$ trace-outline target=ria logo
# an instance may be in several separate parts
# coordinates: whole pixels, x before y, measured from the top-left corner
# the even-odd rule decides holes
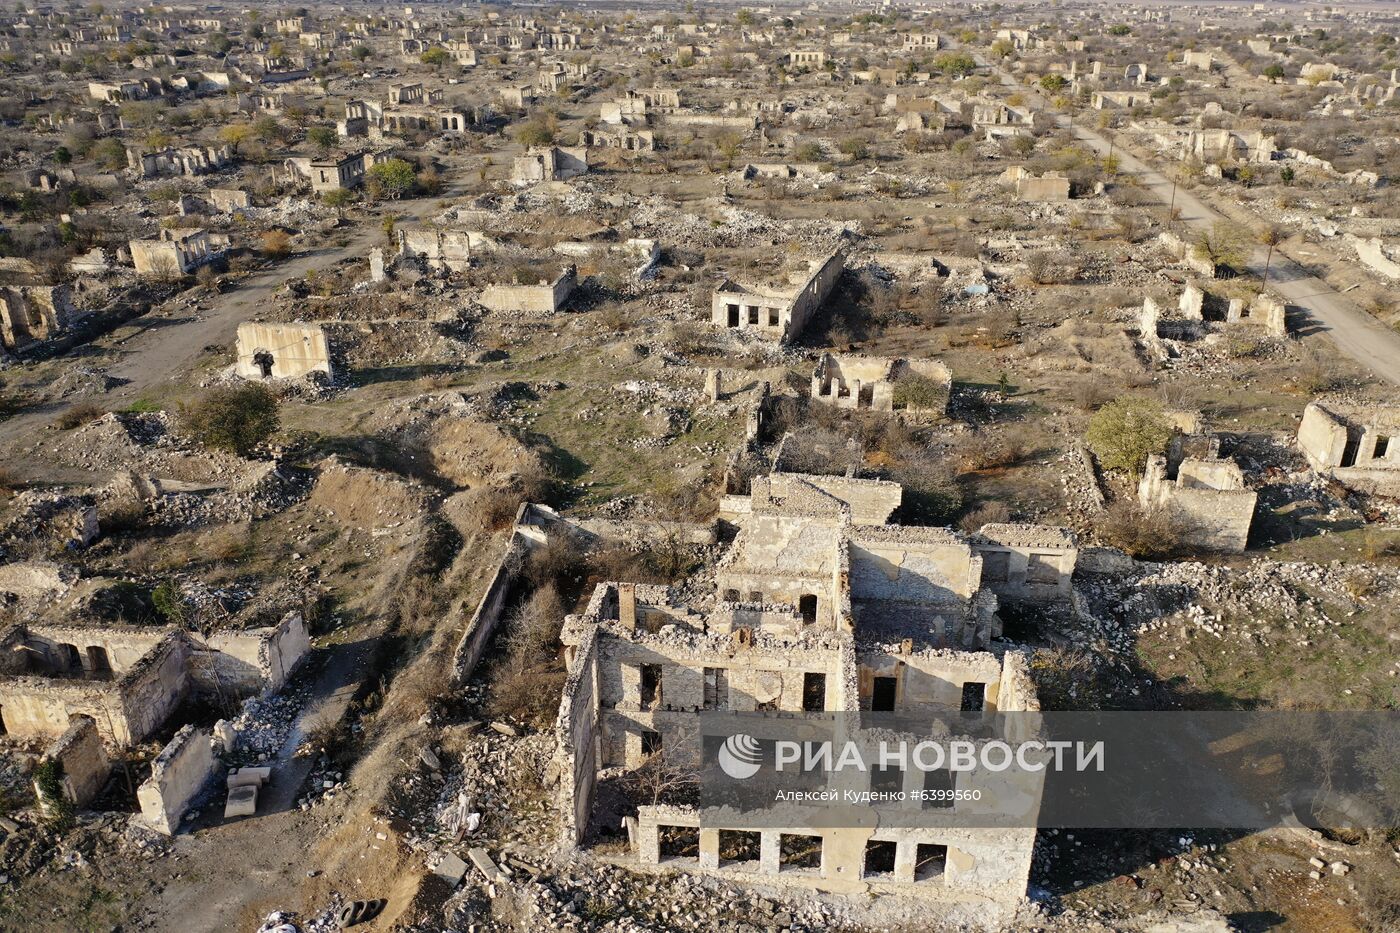
[[[761,746],[755,738],[747,734],[739,733],[730,736],[725,740],[718,753],[718,761],[721,769],[728,777],[738,780],[745,780],[755,775],[761,768]]]

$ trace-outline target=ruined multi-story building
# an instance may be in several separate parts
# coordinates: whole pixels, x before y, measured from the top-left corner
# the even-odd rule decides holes
[[[670,762],[699,762],[696,718],[706,713],[843,714],[858,720],[865,714],[1038,710],[1022,657],[988,651],[997,597],[983,586],[986,561],[998,567],[994,585],[1018,599],[1053,602],[1066,598],[1076,554],[1073,537],[1061,529],[991,524],[970,539],[950,530],[882,525],[901,500],[898,484],[845,478],[778,474],[756,481],[750,498],[728,497],[724,507],[741,531],[715,574],[719,600],[707,613],[677,603],[667,588],[609,582],[598,587],[583,614],[567,618],[563,635],[570,670],[556,727],[565,841],[575,845],[584,837],[601,768],[635,768],[660,753]],[[1011,902],[1024,895],[1035,829],[965,829],[919,820],[917,826],[805,827],[746,824],[742,813],[703,810],[693,806],[642,805],[631,829],[638,864],[730,871],[741,877],[830,888],[854,882],[897,893]],[[753,838],[752,860],[731,861],[720,854],[736,832]],[[972,776],[910,772],[898,780],[964,786]],[[669,853],[677,836],[693,836],[688,855]],[[799,867],[790,842],[800,836],[809,854]],[[1038,800],[1039,776],[1020,790]]]
[[[834,288],[844,267],[844,254],[838,250],[823,257],[806,261],[805,268],[790,272],[785,284],[765,284],[742,282],[726,277],[715,290],[712,297],[712,324],[722,327],[754,330],[766,336],[786,343],[800,334],[807,322]]]

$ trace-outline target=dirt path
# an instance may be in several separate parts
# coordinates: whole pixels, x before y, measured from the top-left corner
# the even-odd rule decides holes
[[[1361,364],[1381,379],[1400,385],[1400,335],[1348,301],[1342,295],[1275,249],[1267,282],[1291,304],[1301,309],[1311,319],[1296,331],[1306,338],[1325,333],[1342,353]],[[1072,131],[1075,137],[1101,156],[1112,154],[1119,160],[1120,170],[1137,176],[1143,185],[1160,203],[1179,209],[1179,221],[1190,230],[1204,231],[1225,218],[1187,188],[1175,184],[1161,172],[1114,145],[1100,134],[1072,122],[1068,116],[1056,116],[1058,126]],[[1004,85],[1014,88],[1048,113],[1050,109],[1041,95],[999,69],[993,69]],[[1262,276],[1266,252],[1261,246],[1254,252],[1247,271]]]

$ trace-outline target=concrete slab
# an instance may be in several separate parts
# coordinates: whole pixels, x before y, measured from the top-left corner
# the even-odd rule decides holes
[[[258,791],[256,786],[246,785],[233,788],[229,791],[224,813],[226,819],[237,816],[251,816],[256,814]]]

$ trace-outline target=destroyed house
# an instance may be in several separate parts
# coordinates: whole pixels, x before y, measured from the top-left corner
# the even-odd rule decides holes
[[[762,284],[742,282],[727,278],[715,289],[712,298],[712,322],[715,326],[756,331],[764,336],[786,342],[796,338],[811,317],[834,288],[844,267],[844,253],[838,250],[824,257],[807,261],[806,268],[789,273],[786,282],[781,284]]]
[[[1039,705],[1021,655],[947,650],[927,645],[916,636],[890,643],[842,629],[739,626],[727,606],[701,614],[676,604],[666,587],[606,583],[598,586],[583,614],[567,617],[562,635],[569,671],[556,724],[556,766],[563,777],[558,794],[565,844],[578,845],[587,831],[601,769],[637,767],[659,753],[669,762],[701,763],[698,717],[706,712],[772,712],[773,737],[804,713],[842,712],[856,741],[870,741],[863,724],[878,729],[878,713],[931,715],[978,711],[1035,711]],[[1025,896],[1035,828],[973,829],[942,825],[935,819],[858,828],[813,828],[797,813],[791,826],[746,823],[744,811],[652,802],[641,806],[630,830],[637,865],[719,872],[742,882],[836,889],[849,882],[886,894],[1013,903]],[[905,790],[934,787],[969,790],[981,780],[999,784],[1000,800],[1012,792],[1032,817],[1039,804],[1043,771],[1000,776],[911,771],[893,773]],[[737,832],[756,840],[754,857],[737,861],[721,854]],[[692,856],[669,853],[661,840],[681,832],[698,841]],[[800,861],[793,851],[797,840],[813,855]],[[763,729],[766,722],[749,717],[746,728]]]
[[[1343,484],[1363,492],[1400,498],[1400,405],[1348,403],[1330,399],[1311,402],[1306,408],[1298,429],[1297,444],[1314,469],[1331,476]]]
[[[141,742],[162,726],[179,705],[192,696],[205,696],[222,702],[278,689],[310,647],[304,623],[299,613],[290,613],[273,627],[236,631],[222,631],[206,636],[169,626],[15,624],[0,636],[0,724],[6,734],[25,736],[60,736],[67,730],[73,714],[92,715],[105,741],[120,746]]]

